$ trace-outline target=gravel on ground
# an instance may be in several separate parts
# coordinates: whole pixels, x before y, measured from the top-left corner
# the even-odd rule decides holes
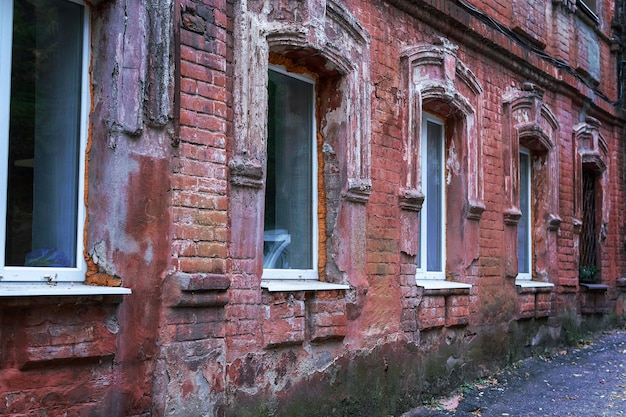
[[[550,416],[567,417],[626,417],[626,329],[617,329],[596,334],[580,342],[577,346],[534,356],[510,366],[493,377],[480,379],[470,384],[465,384],[454,393],[444,398],[437,399],[405,413],[400,417],[476,417],[546,417]]]

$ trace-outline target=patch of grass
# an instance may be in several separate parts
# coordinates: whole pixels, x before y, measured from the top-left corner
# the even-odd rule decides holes
[[[465,395],[472,391],[474,388],[475,390],[475,385],[471,383],[466,383],[468,382],[464,383],[458,388],[458,392],[463,395]]]
[[[431,397],[427,399],[422,401],[422,404],[427,408],[440,411],[444,409],[439,399],[433,398],[435,397]]]

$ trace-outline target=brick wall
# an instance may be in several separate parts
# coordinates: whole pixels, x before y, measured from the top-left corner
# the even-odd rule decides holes
[[[155,412],[173,415],[199,415],[224,407],[226,335],[232,332],[226,321],[226,304],[231,312],[246,308],[250,296],[240,289],[236,278],[227,276],[229,269],[228,152],[232,131],[232,81],[230,74],[233,23],[231,3],[226,1],[179,1],[175,6],[175,28],[178,44],[174,46],[177,60],[174,74],[177,83],[174,100],[178,113],[174,119],[171,199],[172,209],[171,272],[166,278],[163,289],[166,296],[163,315],[164,328],[160,335],[161,351],[157,366],[160,373],[171,375],[167,380],[159,378],[155,384]]]
[[[499,338],[494,344],[519,351],[524,349],[496,330],[513,321],[530,330],[578,303],[578,236],[576,189],[577,149],[573,142],[574,127],[589,115],[601,119],[600,133],[616,147],[619,134],[610,101],[618,96],[614,85],[603,78],[594,84],[581,81],[589,64],[571,56],[586,53],[577,41],[587,28],[575,25],[579,12],[573,2],[469,2],[474,8],[453,2],[364,2],[346,1],[347,25],[356,22],[367,35],[370,61],[357,61],[367,66],[371,79],[371,192],[365,206],[364,248],[365,268],[360,274],[333,263],[352,242],[344,238],[339,248],[333,243],[336,224],[358,224],[336,208],[346,204],[335,188],[324,203],[326,237],[324,272],[351,286],[345,295],[345,317],[334,300],[329,306],[338,313],[324,313],[324,320],[316,319],[310,296],[299,292],[244,297],[250,303],[232,310],[237,323],[255,323],[254,313],[264,319],[256,321],[264,336],[235,327],[227,339],[234,342],[228,354],[234,364],[243,362],[245,348],[254,350],[256,393],[245,392],[257,399],[272,396],[290,398],[298,391],[272,388],[268,377],[277,371],[268,362],[279,353],[298,358],[288,378],[303,390],[305,379],[325,372],[306,356],[331,352],[341,358],[355,358],[372,343],[403,335],[408,344],[425,349],[425,355],[437,356],[437,341],[464,327],[468,333]],[[453,292],[426,290],[414,284],[414,257],[418,250],[416,221],[421,203],[416,175],[409,137],[421,110],[434,112],[452,122],[446,126],[455,131],[454,152],[466,159],[476,145],[480,159],[477,170],[469,163],[459,169],[462,185],[454,189],[448,209],[462,214],[448,225],[448,279],[472,285],[472,289]],[[504,143],[516,140],[526,126],[520,118],[506,128],[504,97],[524,97],[528,93],[538,99],[528,114],[536,124],[536,131],[551,137],[542,148],[533,148],[546,154],[538,159],[537,174],[536,186],[542,196],[536,208],[540,214],[534,226],[547,232],[535,233],[537,266],[534,277],[555,285],[526,289],[515,284],[516,268],[516,224],[506,211],[518,204],[509,198],[515,171],[510,169],[517,148]],[[249,33],[235,56],[248,56],[250,44],[296,61],[313,73],[319,70],[319,61],[308,61],[308,52],[300,56],[288,30],[296,22],[304,35],[302,48],[308,51],[319,47],[310,22],[324,22],[319,10],[330,3],[312,2],[298,14],[299,4],[286,1],[280,13],[275,7],[265,15],[255,1],[246,9],[253,20],[241,19]],[[436,69],[431,62],[406,68],[419,53],[415,47],[441,51],[451,44],[448,63]],[[236,263],[246,272],[237,275],[238,285],[258,285],[258,251],[237,249],[254,259]],[[326,173],[344,170],[341,153],[324,153]],[[621,265],[608,232],[603,264]],[[463,130],[466,115],[475,115],[478,139]],[[556,68],[543,56],[548,53],[571,64],[571,69]],[[608,99],[593,97],[588,107],[579,98],[590,97],[593,87],[602,91]],[[448,102],[427,90],[439,80]],[[343,145],[335,136],[326,137],[321,136],[334,152]],[[336,336],[325,339],[324,323],[336,322]],[[600,43],[601,59],[609,59],[609,43]],[[613,286],[616,273],[607,271],[602,280]],[[620,173],[612,172],[608,183],[621,184]],[[264,68],[263,56],[254,56],[252,66]],[[268,45],[257,24],[272,35]],[[410,98],[418,89],[429,98]],[[229,386],[234,396],[239,392],[234,379]],[[285,35],[283,47],[271,43],[280,38]],[[336,177],[328,177],[334,187],[342,181]],[[610,304],[616,298],[608,292],[604,300]],[[500,28],[490,24],[486,15],[500,23]],[[510,114],[516,119],[521,114],[517,106]],[[248,226],[255,226],[254,219],[242,218]],[[252,200],[251,211],[259,209],[257,200]],[[262,88],[249,93],[264,97]],[[258,121],[252,111],[242,115]],[[453,104],[461,96],[468,100],[462,103]],[[424,88],[418,78],[427,75]],[[532,139],[521,145],[534,147]],[[458,29],[471,26],[473,33]],[[314,344],[316,331],[322,335]],[[453,79],[463,73],[463,81]],[[448,169],[455,169],[450,158]],[[466,141],[456,139],[468,134]]]
[[[362,415],[373,411],[395,416],[427,397],[497,367],[516,354],[529,354],[532,339],[559,323],[560,314],[570,311],[593,317],[624,309],[624,290],[615,281],[626,274],[624,242],[624,126],[613,103],[618,97],[615,69],[619,46],[611,43],[611,2],[598,2],[598,27],[570,1],[438,1],[286,0],[281,2],[196,0],[142,2],[100,0],[91,9],[93,43],[86,252],[95,272],[111,276],[134,291],[131,296],[70,299],[11,298],[0,307],[0,414],[54,413],[130,415]],[[345,289],[270,290],[261,280],[267,101],[266,74],[270,62],[316,76],[320,243],[319,273],[321,284],[343,284]],[[415,285],[418,219],[424,199],[419,184],[419,127],[423,110],[445,120],[448,203],[446,280],[470,284],[472,288],[436,289]],[[516,283],[515,157],[518,144],[530,146],[543,139],[536,170],[541,197],[536,205],[537,277],[554,286],[524,288]],[[583,290],[578,282],[580,225],[579,171],[584,160],[594,162],[601,172],[603,234],[601,287]],[[587,138],[602,138],[607,147],[584,148]]]
[[[113,361],[116,351],[116,335],[119,331],[120,325],[115,314],[115,303],[104,303],[87,299],[70,301],[51,297],[40,299],[37,306],[30,305],[26,300],[4,300],[0,315],[2,342],[2,365],[0,390],[3,400],[0,409],[0,415],[19,415],[30,412],[51,413],[61,409],[77,415],[98,413],[102,406],[93,402],[94,396],[105,398],[111,395],[111,386],[115,380]]]

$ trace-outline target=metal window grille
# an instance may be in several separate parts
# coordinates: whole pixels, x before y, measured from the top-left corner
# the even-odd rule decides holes
[[[598,238],[596,216],[596,176],[593,172],[585,171],[583,174],[583,221],[580,244],[580,265],[588,267],[597,267],[597,252]]]

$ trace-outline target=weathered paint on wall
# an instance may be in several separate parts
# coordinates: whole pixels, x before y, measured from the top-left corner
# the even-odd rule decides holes
[[[598,0],[597,23],[571,1],[469,2],[324,0],[270,2],[205,0],[104,0],[91,2],[91,101],[87,183],[86,257],[90,265],[88,283],[131,287],[132,296],[15,298],[0,300],[0,415],[217,416],[394,415],[461,381],[483,375],[542,346],[567,339],[582,324],[605,325],[613,312],[624,313],[624,162],[623,119],[616,68],[622,52],[612,34],[613,2]],[[261,286],[267,130],[267,68],[272,63],[315,76],[319,198],[320,281],[348,285],[347,290],[271,292]],[[425,197],[421,183],[421,113],[433,113],[445,120],[447,176],[446,279],[468,286],[437,288],[415,284],[418,220]],[[578,278],[581,221],[581,178],[583,167],[598,173],[602,254],[600,287],[581,287]],[[517,277],[517,227],[520,216],[517,155],[521,145],[533,151],[534,279],[554,286],[520,286]],[[489,17],[511,30],[498,30],[485,16]]]

